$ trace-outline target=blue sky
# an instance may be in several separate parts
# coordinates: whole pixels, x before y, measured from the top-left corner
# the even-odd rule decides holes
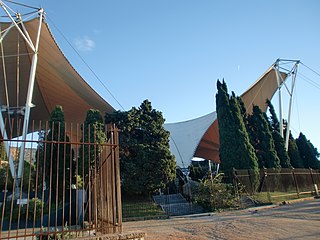
[[[20,1],[25,3],[44,7],[50,27],[60,47],[73,65],[92,87],[117,109],[122,109],[81,60],[65,39],[69,41],[99,78],[108,88],[126,110],[139,105],[145,99],[150,99],[154,108],[162,111],[167,122],[183,121],[202,116],[215,110],[216,80],[224,78],[229,88],[239,95],[258,79],[277,58],[298,59],[320,74],[320,1],[314,0],[299,1],[293,0],[243,1],[229,0],[222,1],[206,0],[144,0],[56,1],[43,0],[33,1]],[[319,111],[320,77],[301,65],[299,69],[293,111],[293,133],[295,137],[301,131],[320,149]],[[310,79],[317,84],[310,84]]]

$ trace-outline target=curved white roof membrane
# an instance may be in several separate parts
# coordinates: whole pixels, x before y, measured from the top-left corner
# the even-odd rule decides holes
[[[202,117],[187,121],[175,123],[165,124],[164,126],[170,133],[170,147],[172,154],[174,154],[179,167],[184,168],[189,166],[193,157],[198,157],[214,161],[218,163],[220,162],[219,153],[219,137],[218,124],[216,112],[213,112]],[[257,105],[264,111],[266,111],[266,99],[271,99],[276,91],[278,87],[276,72],[272,66],[246,91],[241,96],[247,110],[251,114],[253,105]],[[281,72],[281,78],[286,79],[286,74]]]
[[[71,123],[80,123],[84,121],[87,110],[92,108],[100,110],[102,112],[111,112],[115,109],[92,89],[73,67],[66,58],[58,46],[51,32],[47,23],[42,22],[38,55],[38,62],[36,70],[34,90],[32,101],[35,107],[31,109],[30,120],[36,122],[48,120],[51,112],[56,105],[62,105],[65,116],[65,121]],[[5,79],[4,72],[6,73],[7,79],[7,91],[9,94],[8,98],[11,107],[18,106],[24,106],[27,94],[32,56],[33,52],[27,44],[23,37],[20,36],[16,27],[10,28],[11,22],[0,23],[2,33],[8,29],[7,33],[2,41],[3,49],[3,56],[1,53],[1,61],[5,60],[4,64],[0,63],[0,82],[2,83],[0,89],[0,105],[7,105],[6,92],[4,85]],[[39,24],[39,18],[35,18],[29,21],[23,23],[31,39],[35,42]]]
[[[182,122],[165,124],[164,128],[170,132],[170,147],[171,153],[175,155],[177,165],[184,168],[189,166],[190,162],[193,157],[195,153],[196,149],[204,135],[209,128],[216,119],[217,117],[216,112],[214,112],[192,120]]]

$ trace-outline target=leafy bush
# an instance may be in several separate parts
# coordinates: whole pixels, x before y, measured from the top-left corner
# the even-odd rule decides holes
[[[13,221],[18,221],[18,217],[20,220],[25,219],[28,211],[28,220],[33,220],[34,218],[34,210],[35,212],[35,219],[39,219],[41,216],[41,214],[43,203],[42,201],[36,198],[34,198],[29,200],[28,204],[28,208],[27,209],[27,205],[20,205],[16,204],[16,201],[12,203],[12,207],[11,205],[11,201],[7,201],[5,204],[4,215],[4,219],[9,219],[11,215],[12,222]],[[3,205],[0,209],[1,210],[2,210]],[[1,215],[2,211],[1,211],[0,215]]]
[[[199,181],[205,177],[208,172],[208,167],[202,166],[204,165],[199,163],[197,165],[193,164],[190,165],[189,168],[190,171],[189,176],[192,180],[197,181]],[[206,165],[208,166],[208,164],[206,160]]]
[[[22,189],[26,191],[30,188],[30,189],[34,188],[35,172],[35,166],[31,163],[27,161],[24,161],[23,174],[23,179],[21,183],[22,185]],[[5,162],[0,165],[0,189],[2,190],[6,188],[8,190],[12,190],[14,183],[14,179],[13,179],[7,162]],[[29,186],[29,181],[30,183],[30,187]],[[21,188],[21,185],[18,186]]]
[[[44,204],[43,203],[40,199],[36,198],[31,198],[33,199],[29,200],[28,213],[28,218],[29,220],[33,220],[34,214],[35,211],[35,219],[39,219],[41,217],[42,209]]]
[[[228,208],[237,206],[237,202],[233,192],[232,184],[223,183],[222,180],[224,175],[220,173],[220,174],[216,175],[213,179],[206,179],[200,182],[198,190],[194,192],[195,197],[195,201],[209,211],[215,211],[218,209]]]
[[[77,229],[73,229],[68,226],[66,224],[63,229],[58,228],[58,232],[57,233],[57,229],[51,228],[53,227],[49,228],[41,227],[41,232],[40,230],[39,234],[36,239],[39,240],[53,240],[70,239],[74,239],[78,236],[77,233]]]

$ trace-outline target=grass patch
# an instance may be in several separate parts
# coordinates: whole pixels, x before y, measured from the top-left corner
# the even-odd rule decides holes
[[[123,219],[128,218],[126,219],[135,218],[150,218],[165,217],[166,215],[159,205],[155,204],[152,200],[146,197],[136,196],[138,197],[130,197],[130,199],[126,199],[122,201],[122,209]]]
[[[312,197],[312,193],[310,192],[299,193],[299,197],[296,192],[262,192],[260,193],[256,193],[253,197],[255,201],[259,204],[275,203],[292,200],[303,198]]]

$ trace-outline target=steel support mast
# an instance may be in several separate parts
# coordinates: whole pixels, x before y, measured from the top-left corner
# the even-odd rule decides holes
[[[278,86],[279,106],[279,115],[280,121],[279,119],[280,124],[279,128],[280,134],[284,139],[285,145],[285,149],[288,151],[289,142],[290,130],[291,119],[294,88],[295,88],[296,78],[298,68],[300,61],[301,60],[295,60],[277,59],[273,67],[275,69]],[[282,95],[281,90],[283,86],[285,87],[288,93],[289,97],[288,117],[287,122],[286,130],[286,134],[284,137],[283,116]],[[290,76],[292,80],[291,85],[291,89],[288,88],[286,84],[287,79],[290,78]],[[286,74],[286,78],[284,80],[281,74],[281,72]]]
[[[10,14],[10,9],[4,2],[0,0],[0,5],[10,20],[12,25],[6,29],[2,30],[0,38],[0,44],[1,44],[10,30],[16,29],[18,33],[23,39],[29,48],[31,52],[32,60],[30,70],[28,86],[27,95],[25,106],[20,107],[24,111],[22,138],[20,149],[18,167],[16,171],[13,160],[10,151],[10,141],[4,141],[5,149],[9,159],[10,171],[12,176],[16,181],[16,186],[19,186],[22,174],[24,162],[25,148],[25,139],[26,141],[28,131],[30,114],[31,109],[34,105],[32,103],[33,93],[35,81],[38,58],[38,50],[40,41],[40,37],[42,24],[44,17],[44,12],[42,8],[38,9],[38,11],[34,14],[37,14],[39,19],[39,23],[37,31],[37,35],[35,41],[33,42],[28,33],[27,29],[26,29],[19,13]],[[0,111],[0,128],[2,135],[4,139],[8,140],[8,136],[5,125],[3,117],[2,111]],[[11,107],[8,102],[4,110],[8,111],[8,116],[10,116],[10,112]],[[2,55],[2,60],[5,61],[5,56]],[[11,16],[16,15],[15,19]]]

